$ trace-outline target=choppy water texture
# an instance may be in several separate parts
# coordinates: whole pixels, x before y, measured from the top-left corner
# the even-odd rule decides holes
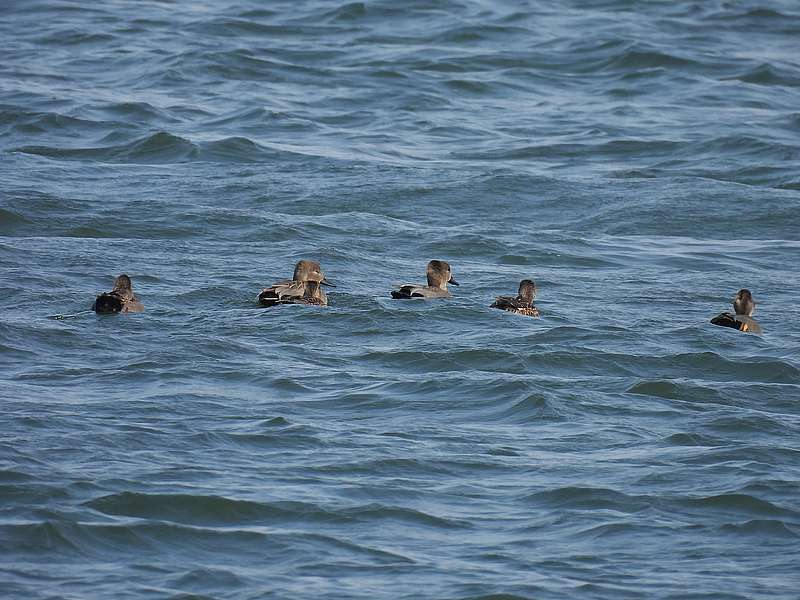
[[[800,262],[800,9],[795,2],[541,1],[194,2],[22,0],[0,3],[0,543],[2,595],[11,598],[268,598],[447,599],[679,598],[795,600],[800,586],[800,345],[797,266]],[[258,309],[253,300],[261,287],[287,276],[302,257],[319,259],[334,282],[330,307]],[[387,297],[392,284],[420,280],[430,258],[449,260],[461,285],[452,301],[401,303]],[[147,310],[142,315],[99,317],[85,311],[120,271],[130,274]],[[742,286],[754,291],[764,336],[745,335],[708,324]],[[513,293],[524,276],[538,281],[540,321],[488,309],[494,295]]]

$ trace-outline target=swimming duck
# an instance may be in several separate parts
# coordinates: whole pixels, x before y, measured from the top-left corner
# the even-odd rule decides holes
[[[744,315],[748,317],[752,316],[755,310],[755,304],[751,292],[747,289],[740,289],[734,298],[733,303],[735,314],[740,315]]]
[[[751,293],[748,289],[740,289],[737,293],[733,300],[734,315],[724,312],[711,319],[711,323],[716,325],[733,328],[745,332],[758,333],[762,333],[761,327],[752,317],[756,306]]]
[[[109,292],[103,293],[97,296],[92,306],[92,310],[99,314],[112,314],[132,312],[144,312],[144,306],[135,295],[132,289],[132,282],[128,275],[122,274],[115,279],[113,289]]]
[[[535,283],[532,280],[526,279],[520,282],[518,294],[516,297],[506,296],[498,296],[495,301],[490,307],[508,311],[517,314],[533,317],[539,317],[540,313],[533,303],[536,293]]]
[[[257,297],[258,301],[262,306],[269,307],[279,304],[310,304],[327,306],[327,296],[321,288],[321,284],[336,287],[326,279],[318,261],[300,260],[295,267],[292,280],[282,281],[262,290]]]
[[[441,298],[448,298],[453,297],[447,289],[447,283],[458,286],[459,284],[453,279],[450,266],[447,262],[438,260],[431,260],[427,266],[427,286],[423,286],[412,284],[406,284],[399,286],[399,289],[391,291],[392,298],[399,299],[422,298],[426,299]]]

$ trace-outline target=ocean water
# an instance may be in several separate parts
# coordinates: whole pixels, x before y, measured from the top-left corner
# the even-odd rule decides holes
[[[800,278],[800,5],[789,1],[531,1],[433,0],[342,2],[8,0],[0,5],[0,580],[2,598],[283,599],[797,599],[800,587]],[[329,306],[259,309],[253,300],[262,287],[289,276],[299,258],[318,259],[333,282]],[[447,259],[461,285],[448,302],[398,302],[388,297],[393,284],[423,280],[426,262]],[[708,324],[742,286],[753,290],[764,335],[747,335]],[[130,274],[146,313],[101,318],[87,309],[121,272]],[[487,308],[496,294],[513,294],[521,278],[536,279],[543,319],[527,319]]]

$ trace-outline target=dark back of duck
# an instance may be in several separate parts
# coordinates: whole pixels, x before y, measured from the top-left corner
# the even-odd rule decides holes
[[[394,299],[408,299],[412,298],[411,290],[413,289],[409,286],[400,288],[399,290],[391,290],[391,297]]]
[[[724,312],[711,319],[711,323],[715,325],[736,329],[743,332],[761,334],[762,332],[761,326],[753,319],[744,315],[738,315],[734,316],[729,313]]]
[[[105,293],[98,295],[93,306],[94,311],[99,314],[117,314],[123,311],[124,302],[121,297],[114,293]]]
[[[274,306],[279,303],[280,298],[278,294],[272,289],[266,289],[259,294],[258,299],[260,305],[265,307],[269,307]]]

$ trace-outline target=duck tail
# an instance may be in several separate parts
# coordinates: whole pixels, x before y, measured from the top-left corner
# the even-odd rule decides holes
[[[123,299],[118,294],[112,293],[104,293],[99,295],[98,295],[92,307],[92,310],[99,314],[116,314],[121,312],[123,308]]]
[[[259,294],[257,298],[258,302],[261,306],[268,307],[274,306],[279,303],[280,299],[279,295],[275,291],[271,289],[265,289]]]

